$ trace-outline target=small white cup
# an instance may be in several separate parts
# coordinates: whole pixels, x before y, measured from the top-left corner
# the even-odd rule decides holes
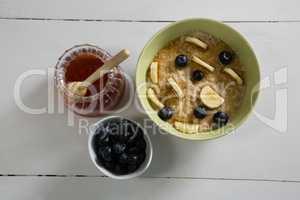
[[[153,151],[153,147],[149,136],[147,132],[141,125],[134,121],[122,117],[116,116],[110,116],[102,119],[97,122],[90,127],[89,132],[88,146],[89,152],[90,157],[95,166],[105,175],[114,179],[124,180],[125,179],[130,179],[139,176],[145,172],[148,168],[149,167],[152,160]],[[132,173],[124,175],[118,175],[111,172],[106,169],[97,163],[96,158],[96,154],[93,147],[93,137],[95,136],[95,132],[97,128],[101,124],[108,120],[112,120],[115,119],[124,119],[128,120],[143,130],[144,136],[146,143],[146,156],[144,161],[138,169]]]

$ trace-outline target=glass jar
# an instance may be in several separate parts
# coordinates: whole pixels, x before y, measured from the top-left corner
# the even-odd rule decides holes
[[[99,79],[92,85],[94,87],[88,87],[88,93],[84,96],[79,96],[73,93],[68,89],[67,84],[71,82],[83,81],[103,64],[107,60],[111,58],[110,54],[104,50],[94,45],[85,44],[74,46],[73,48],[66,50],[64,54],[59,59],[55,68],[55,82],[59,92],[63,95],[65,105],[76,113],[80,115],[93,117],[94,116],[98,116],[102,114],[106,114],[114,109],[114,108],[120,101],[124,93],[126,83],[124,75],[119,66],[116,67],[104,75],[103,78]]]

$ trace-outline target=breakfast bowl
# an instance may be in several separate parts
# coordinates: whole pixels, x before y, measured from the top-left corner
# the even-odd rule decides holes
[[[111,178],[120,180],[133,178],[142,175],[148,168],[152,159],[153,149],[151,141],[149,136],[144,128],[136,122],[119,116],[110,116],[102,119],[90,126],[89,131],[88,149],[90,157],[94,165],[105,175]]]
[[[247,40],[238,32],[229,26],[217,21],[206,19],[195,18],[179,21],[171,24],[162,29],[152,37],[145,46],[141,53],[137,63],[136,76],[137,94],[142,105],[146,113],[153,122],[166,132],[172,135],[191,140],[205,140],[217,138],[232,132],[242,124],[249,116],[254,106],[257,99],[260,79],[259,65],[254,52]],[[161,88],[153,88],[149,93],[149,88],[148,84],[149,74],[151,75],[150,79],[155,80],[149,70],[157,69],[157,60],[164,56],[166,60],[172,58],[173,63],[158,63],[167,68],[170,65],[180,68],[175,70],[182,72],[182,67],[185,63],[191,63],[194,68],[195,63],[202,65],[200,69],[206,73],[216,70],[215,72],[227,74],[221,76],[230,79],[226,75],[230,75],[235,85],[242,85],[243,91],[237,90],[235,94],[243,93],[243,95],[236,97],[240,100],[239,105],[227,124],[228,116],[225,112],[218,111],[220,105],[230,97],[222,98],[222,95],[214,94],[218,97],[217,101],[204,102],[208,99],[202,98],[201,100],[205,105],[207,109],[207,113],[213,113],[211,117],[211,121],[226,122],[219,126],[212,125],[208,128],[200,131],[198,127],[193,124],[187,128],[178,122],[179,126],[168,122],[171,111],[169,107],[164,107],[157,97],[153,98],[155,92]],[[222,42],[232,53],[237,59],[242,68],[235,72],[229,63],[231,56],[227,51],[223,51],[215,56],[219,63],[215,62],[215,68],[200,59],[196,58],[192,55],[187,56],[179,55],[176,58],[172,55],[159,54],[162,49],[167,51],[177,43],[182,45],[182,37],[185,37],[184,41],[195,44],[201,47],[199,55],[206,49],[210,50],[211,47],[195,37],[187,36],[195,32],[199,32],[204,33],[208,43],[215,39]],[[178,98],[185,98],[186,94],[182,92],[176,83],[175,78],[169,78],[168,83],[176,94]],[[206,94],[216,93],[211,87],[205,87]],[[195,75],[196,79],[202,79],[203,73],[197,70],[198,74]],[[163,109],[159,110],[153,107],[153,101],[157,107]],[[193,130],[189,132],[181,131],[186,129]],[[199,118],[199,109],[195,115]],[[201,122],[199,119],[191,119],[194,121]],[[204,91],[203,87],[200,94]],[[192,44],[183,44],[187,46]],[[188,48],[197,48],[188,46]],[[200,106],[200,115],[202,111]],[[239,76],[242,72],[243,76]],[[211,110],[212,106],[215,110]],[[222,108],[227,108],[222,105]],[[209,97],[209,100],[213,99]]]

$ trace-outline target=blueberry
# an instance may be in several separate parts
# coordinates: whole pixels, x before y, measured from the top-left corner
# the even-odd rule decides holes
[[[107,126],[106,129],[110,130],[109,133],[109,137],[111,142],[114,143],[118,142],[119,140],[120,132],[119,128],[114,126],[115,127]]]
[[[141,164],[145,161],[146,155],[146,154],[147,153],[143,152],[139,154],[138,155],[138,162],[137,160],[139,166]]]
[[[195,70],[194,72],[193,70],[192,77],[192,81],[201,81],[202,80],[204,76],[203,72],[199,70]]]
[[[137,155],[133,154],[129,154],[128,157],[128,164],[132,164],[133,165],[138,163],[139,157]]]
[[[130,148],[126,151],[130,154],[136,154],[140,152],[140,149],[135,146]]]
[[[115,163],[113,162],[104,162],[103,164],[104,168],[108,169],[106,170],[110,170],[114,169],[115,165]]]
[[[138,140],[135,145],[139,150],[145,150],[146,148],[146,143],[144,139],[143,138],[139,140]]]
[[[127,143],[127,142],[132,135],[133,135],[133,131],[131,130],[131,126],[130,124],[126,125],[128,124],[123,124],[122,127],[121,131],[119,135],[119,141],[123,143]]]
[[[99,153],[98,153],[101,158],[105,161],[109,162],[112,161],[112,151],[111,147],[107,146],[105,147],[103,147],[99,148]]]
[[[137,165],[128,165],[127,169],[128,167],[128,173],[132,173],[132,172],[136,171],[137,167],[138,169]]]
[[[115,173],[121,175],[129,173],[128,172],[127,166],[126,165],[122,165],[116,164],[114,170]]]
[[[141,129],[134,124],[128,120],[122,120],[121,123],[121,127],[119,136],[118,140],[122,143],[130,143],[136,139],[137,138],[143,135],[143,133]]]
[[[176,67],[181,68],[186,66],[188,62],[188,57],[185,55],[178,55],[175,60],[175,63]]]
[[[233,54],[231,52],[227,51],[223,51],[219,54],[219,58],[220,62],[224,65],[227,65],[231,63],[233,59]]]
[[[174,112],[172,108],[165,106],[167,107],[162,108],[158,113],[158,115],[161,119],[165,121],[171,118],[172,117]]]
[[[136,126],[137,127],[132,128],[132,134],[130,138],[128,140],[128,144],[131,144],[138,140],[143,138],[143,130],[140,128]]]
[[[118,136],[120,133],[122,129],[121,125],[120,120],[113,120],[115,121],[111,121],[107,122],[106,126],[104,127],[108,130],[106,131],[109,131],[110,135]]]
[[[93,139],[93,144],[95,149],[96,148],[99,146],[104,146],[109,143],[109,139],[108,134],[96,133]]]
[[[122,153],[119,157],[119,161],[118,159],[119,163],[124,164],[126,164],[128,161],[128,155],[126,153]]]
[[[114,145],[113,143],[112,149],[115,154],[120,154],[124,152],[126,147],[126,145],[121,143],[115,143]]]
[[[229,120],[229,118],[228,114],[227,114],[224,112],[218,111],[220,112],[215,113],[213,117],[213,121],[218,127],[222,127],[222,126],[226,125]]]
[[[105,161],[106,162],[102,157],[98,155],[98,151],[97,154],[96,161],[99,165],[104,166]]]
[[[207,116],[207,112],[205,108],[201,106],[199,106],[195,108],[193,112],[195,117],[199,119],[202,119],[206,117]]]
[[[106,146],[110,144],[110,138],[108,136],[103,140],[101,141],[100,146]]]
[[[109,133],[110,132],[106,132],[108,131],[102,126],[100,126],[96,129],[95,133],[97,136],[99,140],[103,140]]]
[[[111,122],[107,122],[107,123],[103,125],[104,128],[106,132],[109,132],[107,133],[112,134],[114,131],[115,133],[116,128],[115,130],[116,124]]]

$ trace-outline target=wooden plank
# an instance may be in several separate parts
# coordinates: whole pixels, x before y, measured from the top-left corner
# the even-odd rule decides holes
[[[133,1],[128,0],[124,1],[113,0],[107,1],[92,0],[86,1],[56,0],[49,1],[45,0],[29,0],[25,1],[11,0],[0,0],[0,12],[1,17],[37,18],[82,19],[136,20],[177,20],[185,18],[196,17],[214,18],[221,20],[247,21],[292,20],[300,20],[300,15],[298,11],[299,4],[297,0],[289,0],[285,1],[281,0],[247,1],[231,0],[223,1],[213,0],[209,1],[199,0],[174,1],[170,0],[166,0],[162,1],[158,0],[150,1],[145,0]]]
[[[20,74],[30,69],[44,69],[54,66],[57,59],[64,50],[76,44],[85,43],[91,43],[96,44],[115,53],[123,47],[131,49],[133,57],[122,65],[130,75],[134,77],[135,65],[140,51],[151,35],[167,23],[131,23],[109,22],[85,22],[1,20],[0,54],[3,73],[0,82],[7,92],[0,99],[1,138],[0,143],[0,174],[78,174],[95,175],[100,174],[89,159],[87,148],[87,134],[78,134],[78,118],[74,127],[68,127],[66,114],[54,114],[32,115],[23,113],[14,102],[13,93],[14,83]],[[146,176],[167,177],[199,177],[244,178],[300,180],[300,162],[298,158],[300,150],[299,142],[300,136],[296,131],[298,127],[299,105],[297,98],[299,81],[298,50],[295,44],[299,44],[300,27],[298,23],[291,24],[285,23],[239,23],[231,25],[247,36],[257,53],[261,63],[262,77],[270,76],[273,81],[274,72],[284,67],[288,68],[288,83],[270,87],[262,92],[256,111],[263,115],[272,116],[275,112],[275,102],[274,97],[277,89],[288,87],[288,130],[281,132],[269,126],[253,115],[235,134],[214,140],[204,142],[188,141],[161,134],[151,135],[155,149],[153,162]],[[37,108],[44,106],[47,99],[47,84],[46,77],[35,76],[25,81],[23,86],[21,95],[27,105]],[[128,110],[124,111],[121,115],[140,120],[145,117],[134,105]],[[92,123],[98,119],[87,119]]]
[[[147,200],[154,199],[160,200],[169,199],[176,199],[180,200],[187,199],[193,199],[196,197],[209,200],[220,199],[242,199],[246,200],[259,199],[265,199],[280,200],[285,199],[294,200],[298,200],[300,194],[299,187],[299,183],[250,182],[246,181],[208,180],[163,179],[137,179],[126,181],[116,181],[105,178],[58,178],[24,177],[0,177],[0,186],[1,198],[5,199],[24,200],[49,199],[62,199],[66,200],[77,199],[122,199],[127,199],[136,200],[143,199]]]

